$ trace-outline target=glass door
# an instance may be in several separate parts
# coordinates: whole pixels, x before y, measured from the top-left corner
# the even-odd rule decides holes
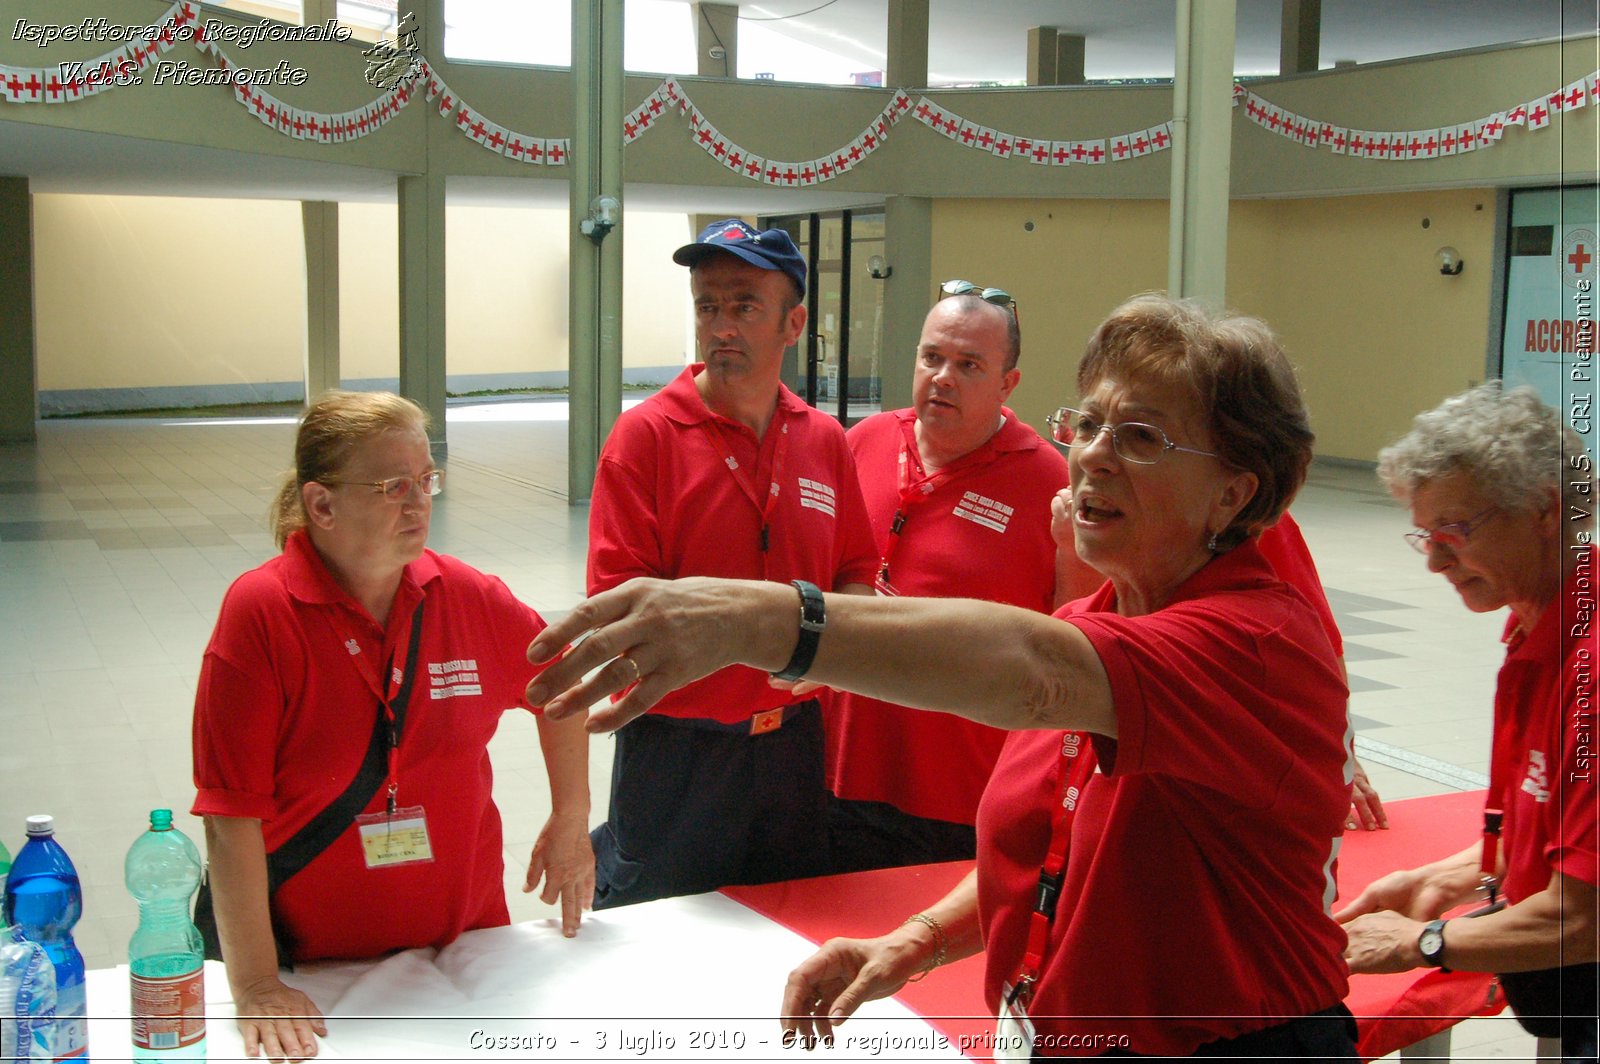
[[[881,400],[880,355],[882,332],[882,285],[868,275],[867,260],[883,249],[883,212],[842,211],[771,218],[761,224],[786,230],[808,261],[807,324],[798,344],[785,354],[783,382],[811,405],[827,411],[847,425],[877,411]]]

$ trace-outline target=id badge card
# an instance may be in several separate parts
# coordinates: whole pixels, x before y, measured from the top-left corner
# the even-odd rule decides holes
[[[1024,1004],[1010,983],[1002,984],[1002,994],[995,1035],[993,1057],[994,1061],[1032,1061],[1035,1039],[1035,1029]]]
[[[393,814],[381,812],[358,815],[356,821],[367,868],[373,869],[433,861],[424,808],[419,805],[394,809]]]

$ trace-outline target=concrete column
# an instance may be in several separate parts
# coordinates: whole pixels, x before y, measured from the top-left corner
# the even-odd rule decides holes
[[[929,0],[887,0],[887,55],[885,75],[886,86],[895,87],[925,87],[928,81]]]
[[[1231,152],[1231,112],[1236,0],[1177,0],[1177,47],[1174,86],[1173,153],[1170,199],[1169,290],[1174,296],[1195,297],[1221,308],[1225,302],[1227,237]]]
[[[340,343],[339,226],[338,203],[329,201],[303,201],[301,205],[305,253],[306,307],[307,326],[304,377],[307,400],[329,389],[341,387]]]
[[[0,381],[0,442],[32,442],[37,438],[38,398],[34,309],[32,204],[28,177],[0,177]]]
[[[337,0],[301,0],[302,11],[301,20],[301,25],[321,25],[330,19],[337,20]]]
[[[1026,83],[1030,86],[1046,86],[1056,84],[1057,30],[1053,27],[1033,27],[1027,30],[1027,56]]]
[[[446,261],[445,174],[431,171],[420,176],[403,176],[398,179],[399,253],[399,371],[400,393],[422,405],[433,421],[430,438],[436,458],[447,454],[446,422]]]
[[[878,283],[884,284],[884,325],[881,370],[883,409],[894,409],[909,406],[916,349],[923,321],[935,297],[936,280],[932,273],[932,200],[928,197],[892,196],[885,197],[885,260],[894,270],[890,277]]]
[[[622,184],[623,46],[624,0],[572,0],[574,113],[572,154],[570,159],[569,428],[568,498],[571,505],[586,503],[591,496],[599,452],[621,409],[623,255]],[[592,217],[597,198],[615,199],[617,227],[604,234],[598,228],[586,235],[579,224]]]
[[[1086,83],[1085,65],[1086,39],[1082,34],[1066,34],[1058,33],[1056,37],[1056,85],[1081,85]]]
[[[1280,75],[1313,72],[1319,68],[1320,54],[1320,33],[1322,0],[1282,0],[1282,10],[1280,48]]]
[[[723,3],[691,3],[690,7],[694,23],[698,69],[699,76],[737,78],[738,5]],[[713,54],[720,49],[721,55]],[[576,17],[574,23],[576,34]]]
[[[436,121],[424,122],[416,162],[422,174],[398,178],[399,278],[399,392],[424,407],[433,422],[429,438],[436,458],[442,461],[448,453],[446,425],[446,179],[443,167],[433,166],[434,144],[440,136],[455,135]],[[420,0],[407,8],[416,12],[421,49],[429,57],[443,57],[444,0]]]

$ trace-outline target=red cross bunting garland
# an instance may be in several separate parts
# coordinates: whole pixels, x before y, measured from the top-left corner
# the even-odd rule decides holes
[[[1243,102],[1246,118],[1262,128],[1312,148],[1324,148],[1338,155],[1393,161],[1413,161],[1435,159],[1491,147],[1501,140],[1506,129],[1517,126],[1533,132],[1547,128],[1558,115],[1592,105],[1600,105],[1600,70],[1540,97],[1482,117],[1432,128],[1397,131],[1374,131],[1344,127],[1294,114],[1235,84],[1234,106]]]
[[[669,77],[623,120],[622,141],[630,145],[674,114],[687,119],[689,136],[717,163],[751,181],[783,187],[809,187],[836,179],[859,166],[888,140],[892,128],[907,115],[956,144],[991,156],[1046,166],[1095,165],[1139,159],[1173,147],[1171,122],[1089,139],[1052,139],[1014,133],[959,115],[925,95],[915,99],[903,88],[861,132],[842,145],[813,159],[789,161],[758,155],[718,130],[693,103],[677,79]],[[1564,113],[1600,104],[1600,70],[1563,87],[1486,116],[1424,129],[1397,131],[1360,130],[1296,114],[1235,83],[1231,101],[1253,124],[1304,146],[1355,158],[1401,161],[1434,159],[1492,147],[1511,126],[1539,132]],[[570,157],[570,139],[533,136],[495,123],[454,93],[422,57],[414,75],[360,108],[335,114],[304,110],[282,101],[241,75],[226,81],[241,108],[284,136],[326,144],[346,143],[375,133],[420,94],[466,138],[515,162],[564,166]],[[196,0],[179,0],[134,39],[98,57],[37,68],[0,66],[0,104],[73,103],[129,83],[180,42],[190,42],[225,73],[243,69],[209,37]]]

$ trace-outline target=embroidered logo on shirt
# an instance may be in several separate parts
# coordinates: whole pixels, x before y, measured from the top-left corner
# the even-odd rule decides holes
[[[457,659],[438,663],[429,663],[428,668],[430,687],[430,698],[434,700],[482,694],[476,659]]]
[[[953,515],[973,522],[1001,533],[1006,532],[1014,511],[1013,507],[971,491],[967,491],[952,510]]]
[[[361,648],[357,640],[353,637],[345,640],[344,645],[350,655],[355,656],[361,654]]]
[[[801,507],[819,510],[831,517],[836,515],[836,492],[831,486],[802,477],[798,478]]]
[[[1521,785],[1522,791],[1533,796],[1538,803],[1548,803],[1550,795],[1546,757],[1542,751],[1530,750],[1528,755],[1527,774]]]

